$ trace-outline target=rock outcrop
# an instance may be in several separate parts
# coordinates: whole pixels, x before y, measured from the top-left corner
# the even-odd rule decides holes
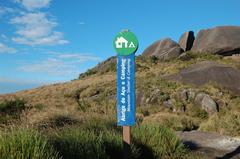
[[[196,97],[194,102],[198,105],[200,105],[202,109],[211,114],[215,112],[218,112],[218,108],[217,104],[208,94],[202,93],[198,93]]]
[[[188,68],[181,70],[179,73],[165,77],[166,78],[172,80],[179,81],[188,84],[203,85],[209,82],[215,82],[220,85],[231,91],[237,95],[240,95],[240,87],[239,83],[240,79],[240,70],[237,69],[229,66],[228,65],[218,64],[214,62],[204,61],[206,62],[201,62],[197,64],[195,64]]]
[[[179,42],[180,47],[185,51],[187,51],[191,50],[192,47],[195,39],[194,33],[193,31],[190,31],[186,32],[180,37]]]
[[[221,26],[210,29],[202,30],[201,29],[198,33],[193,45],[192,51],[197,53],[209,53],[221,55],[226,55],[239,54],[240,52],[240,42],[239,44],[240,38],[240,27],[238,26]]]
[[[177,132],[177,135],[182,139],[184,144],[191,150],[195,150],[202,154],[204,157],[202,158],[211,158],[232,159],[239,159],[240,157],[239,151],[240,149],[239,144],[240,146],[240,138],[235,138],[227,136],[217,134],[213,133],[198,131],[192,131],[188,132],[184,131],[186,132]]]
[[[144,50],[143,55],[148,56],[154,56],[158,57],[158,58],[163,60],[167,60],[178,57],[183,51],[179,45],[174,41],[169,38],[165,39],[157,41],[151,45],[146,49]]]

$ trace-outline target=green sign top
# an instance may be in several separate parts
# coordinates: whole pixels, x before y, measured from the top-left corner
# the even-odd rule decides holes
[[[136,52],[138,48],[138,41],[136,37],[132,32],[128,31],[124,31],[119,33],[118,33],[114,40],[113,44],[116,51],[119,55],[123,55],[126,56],[132,54]]]

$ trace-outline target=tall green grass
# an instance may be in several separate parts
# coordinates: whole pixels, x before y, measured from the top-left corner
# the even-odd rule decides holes
[[[185,153],[187,152],[182,143],[174,133],[169,129],[159,125],[159,126],[151,124],[148,125],[144,125],[137,127],[136,126],[133,130],[133,136],[136,143],[141,146],[143,154],[140,154],[145,158],[152,158],[157,159],[161,158],[174,159],[174,158],[179,159],[184,158]]]
[[[57,130],[49,136],[52,136],[50,137],[55,148],[61,155],[65,159],[80,159],[78,158],[85,159],[121,159],[123,158],[122,154],[123,150],[122,138],[119,127],[117,127],[115,123],[111,117],[107,118],[94,118],[94,117],[82,122],[76,126],[70,126],[66,127],[61,131]],[[137,149],[134,144],[132,147],[132,154],[131,158],[134,159],[138,157],[138,153]]]
[[[67,125],[60,129],[51,127],[46,132],[45,128],[41,131],[44,137],[34,130],[26,129],[13,129],[7,132],[0,132],[0,159],[61,159],[59,158],[67,159],[123,159],[123,153],[122,132],[121,128],[116,126],[112,119],[95,119],[89,119],[89,122],[81,122],[76,125]],[[133,140],[131,146],[131,159],[180,159],[186,157],[185,153],[188,154],[188,153],[181,142],[177,137],[170,129],[154,124],[150,124],[144,125],[135,126],[132,131]]]
[[[69,127],[61,132],[57,131],[51,138],[53,139],[52,142],[56,150],[62,155],[64,159],[75,159],[79,158],[84,159],[122,159],[123,148],[122,137],[121,129],[117,128],[105,121],[106,125],[100,121],[98,126],[94,121],[92,125],[87,123],[77,128]],[[167,158],[171,159],[178,158],[184,158],[185,154],[187,151],[184,146],[181,142],[173,132],[167,128],[160,126],[155,125],[146,125],[138,126],[134,127],[132,131],[133,140],[131,147],[132,153],[131,159],[152,159]]]
[[[57,153],[58,152],[55,152],[52,146],[50,146],[47,140],[39,135],[38,133],[32,130],[27,129],[23,129],[15,130],[16,129],[6,132],[1,132],[0,137],[0,158],[3,159],[58,159],[60,158]]]
[[[85,159],[122,159],[122,152],[123,148],[121,135],[119,133],[112,131],[93,131],[81,129],[73,129],[71,128],[57,134],[56,135],[53,139],[53,144],[56,149],[62,155],[64,159],[80,159],[78,158]],[[138,157],[138,153],[136,147],[132,146],[133,153],[131,158],[133,158],[133,159]]]

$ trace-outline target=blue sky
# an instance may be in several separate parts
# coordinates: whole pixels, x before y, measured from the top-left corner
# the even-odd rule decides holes
[[[50,83],[69,81],[78,77],[79,73],[83,72],[109,57],[116,54],[112,46],[112,41],[116,33],[123,29],[128,28],[136,34],[140,43],[137,54],[140,54],[148,45],[157,40],[164,38],[169,37],[177,41],[183,32],[191,30],[195,31],[195,34],[201,29],[209,28],[220,25],[240,25],[240,16],[239,12],[240,0],[188,0],[174,1],[152,0],[122,0],[120,1],[112,0],[21,0],[0,0],[0,93],[7,93],[31,88]]]

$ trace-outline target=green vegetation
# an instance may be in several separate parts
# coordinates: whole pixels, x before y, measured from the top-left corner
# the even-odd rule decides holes
[[[1,102],[0,103],[0,112],[5,113],[12,113],[12,112],[14,113],[20,111],[18,110],[22,110],[26,108],[25,107],[26,102],[24,100],[20,99],[16,99],[14,100],[8,100]]]
[[[97,132],[93,130],[84,130],[77,128],[75,129],[69,129],[65,130],[62,132],[58,133],[54,139],[53,140],[54,147],[58,150],[63,157],[63,158],[70,159],[79,159],[77,158],[86,159],[109,159],[107,158],[121,159],[123,146],[122,145],[122,139],[120,134],[113,131],[97,131]],[[133,146],[133,154],[132,158],[136,158],[137,157],[137,153]]]
[[[240,128],[240,113],[238,112],[234,112],[230,111],[224,114],[216,114],[209,118],[210,119],[206,122],[201,124],[200,126],[200,130],[207,131],[217,132],[221,134],[233,136],[239,136]]]
[[[6,100],[2,102],[0,102],[0,124],[8,124],[12,122],[14,122],[12,121],[20,118],[20,113],[21,115],[22,110],[26,109],[26,102],[22,99],[15,99],[13,100]]]
[[[0,143],[0,158],[7,159],[13,159],[17,154],[21,158],[36,158],[42,154],[52,159],[56,158],[71,159],[79,158],[92,159],[96,158],[111,159],[120,159],[122,154],[123,147],[121,137],[121,127],[116,127],[116,81],[115,77],[116,65],[116,58],[114,57],[89,70],[80,76],[80,80],[76,80],[70,83],[59,84],[39,88],[31,92],[21,92],[17,95],[26,99],[30,99],[27,104],[23,99],[18,98],[4,101],[0,101],[0,131],[1,140]],[[188,52],[185,56],[167,61],[162,61],[156,57],[150,57],[140,56],[136,57],[136,64],[137,68],[136,81],[137,95],[141,96],[137,102],[137,124],[132,130],[133,141],[132,150],[132,158],[141,159],[178,159],[205,158],[196,153],[188,151],[174,133],[176,131],[184,131],[199,130],[210,131],[233,136],[240,136],[240,114],[240,98],[221,87],[215,83],[209,83],[201,87],[183,84],[171,81],[165,79],[164,76],[169,74],[176,73],[180,70],[198,62],[209,60],[219,63],[224,63],[237,67],[237,64],[230,60],[226,60],[220,56],[208,54],[195,54]],[[218,104],[219,112],[211,114],[204,110],[194,102],[194,98],[199,92],[203,92],[209,95]],[[16,127],[16,125],[28,125],[28,130],[18,129],[14,129],[7,133],[11,127]],[[184,96],[184,91],[188,91],[186,100]],[[21,146],[26,147],[26,152],[21,150]],[[28,155],[33,155],[29,157],[24,157]]]
[[[33,107],[39,111],[42,111],[45,107],[45,105],[43,104],[37,104]]]
[[[48,128],[54,129],[63,127],[67,125],[71,125],[78,124],[79,121],[76,119],[75,119],[68,115],[60,114],[61,115],[56,115],[44,121],[40,121],[42,122],[38,123],[38,127],[40,130],[43,129],[50,129]]]
[[[163,125],[166,127],[171,129],[175,131],[186,131],[197,130],[199,126],[200,122],[200,121],[194,118],[188,116],[182,113],[178,115],[177,114],[165,113],[158,113],[158,114],[150,116],[144,119],[143,123],[145,124],[145,125],[154,123],[156,125]]]
[[[88,69],[86,72],[79,75],[79,79],[80,79],[93,75],[97,73],[97,71],[96,70]]]
[[[42,129],[40,132],[45,135],[42,135],[32,128],[15,128],[4,132],[0,132],[0,158],[7,159],[21,159],[25,158],[38,159],[79,159],[77,158],[86,159],[122,159],[123,146],[121,133],[121,129],[115,126],[113,119],[93,118],[88,121],[79,121],[78,124],[72,125],[65,124],[61,129],[49,126],[49,129]],[[170,159],[179,158],[177,159],[185,158],[185,156],[190,154],[181,142],[172,131],[165,127],[158,125],[151,124],[149,125],[145,125],[135,126],[132,131],[133,137],[133,143],[131,146],[132,153],[130,158],[135,159],[145,159],[143,158],[154,159],[163,158]]]
[[[50,145],[46,139],[42,137],[36,132],[32,130],[26,129],[22,129],[16,130],[14,129],[9,131],[3,132],[1,132],[0,137],[0,158],[3,159],[60,159],[58,155]]]
[[[116,57],[110,57],[110,58],[103,62],[98,64],[97,66],[93,68],[86,71],[86,72],[79,75],[79,79],[81,79],[91,76],[91,75],[95,75],[99,74],[100,75],[105,74],[111,72],[116,72]]]
[[[146,153],[141,155],[144,156],[142,157],[150,159],[152,155],[153,157],[154,158],[167,158],[172,159],[176,158],[181,159],[179,158],[184,158],[184,154],[186,153],[186,150],[181,142],[172,131],[160,125],[158,126],[151,124],[147,124],[149,125],[138,126],[140,127],[135,127],[133,130],[133,136],[138,145],[141,145],[140,150],[143,149],[143,151],[141,151]],[[145,151],[147,150],[151,152],[152,153],[147,152]]]

